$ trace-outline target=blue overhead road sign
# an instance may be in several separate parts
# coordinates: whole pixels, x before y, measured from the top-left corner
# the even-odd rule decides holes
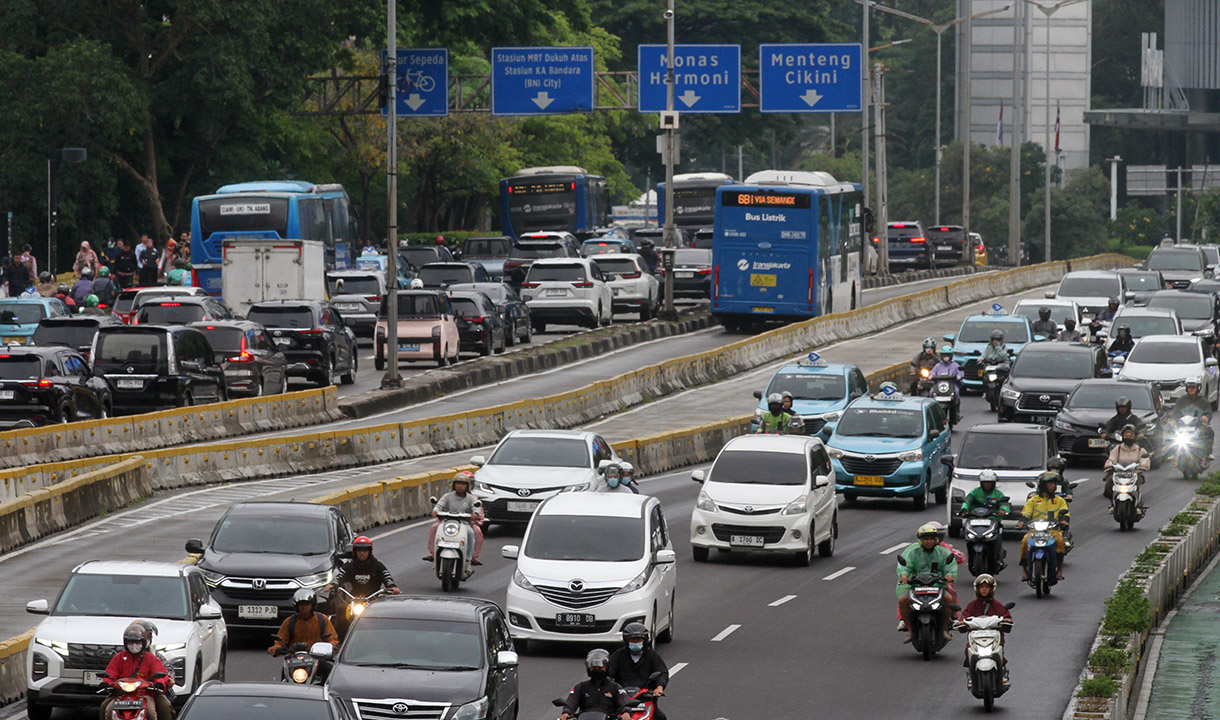
[[[759,112],[848,112],[861,110],[862,46],[858,43],[834,44],[759,44],[760,85]]]
[[[592,111],[594,104],[594,52],[592,47],[509,47],[491,49],[492,115],[542,115]]]
[[[682,113],[739,113],[741,109],[741,56],[740,45],[706,45],[685,44],[674,46],[674,109]],[[644,113],[653,113],[667,110],[667,46],[659,44],[649,45],[640,44],[637,53],[639,88],[638,111]]]
[[[446,116],[448,112],[448,48],[409,48],[397,50],[398,65],[397,70],[396,114],[400,116]],[[386,58],[386,50],[381,53],[383,68]]]

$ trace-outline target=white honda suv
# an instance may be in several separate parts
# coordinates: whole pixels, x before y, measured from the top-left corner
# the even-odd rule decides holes
[[[542,258],[534,262],[521,286],[521,296],[529,308],[535,332],[545,332],[547,321],[581,325],[591,328],[611,324],[613,309],[613,297],[611,288],[602,272],[592,260],[585,258]]]
[[[96,693],[101,677],[114,655],[121,650],[124,629],[135,620],[149,620],[156,626],[152,647],[161,656],[172,675],[179,704],[206,680],[223,679],[228,634],[220,606],[211,598],[202,573],[196,566],[162,562],[90,561],[76,567],[53,603],[43,599],[28,602],[26,612],[48,616],[35,628],[26,659],[27,713],[30,720],[48,720],[55,706],[78,707],[98,706],[103,698]]]
[[[616,253],[607,253],[590,257],[608,279],[613,294],[612,303],[614,312],[638,312],[641,320],[649,320],[657,306],[659,294],[659,283],[656,277],[650,273],[644,260],[638,254]]]

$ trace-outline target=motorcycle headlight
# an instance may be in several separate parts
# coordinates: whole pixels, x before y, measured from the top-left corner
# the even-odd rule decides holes
[[[1124,493],[1133,491],[1133,486],[1126,484],[1121,484],[1116,486],[1116,491]]]
[[[120,680],[117,684],[122,691],[126,693],[134,693],[138,688],[140,683],[123,680]]]
[[[223,574],[205,569],[201,569],[200,571],[204,578],[206,583],[212,586],[217,586],[227,578]]]
[[[187,649],[186,643],[172,643],[174,644],[154,645],[154,651],[158,653],[163,653],[179,651]]]
[[[986,374],[986,380],[989,382],[995,382],[998,378],[998,374],[994,372]]]
[[[843,457],[843,451],[839,449],[832,447],[828,447],[826,448],[828,455],[832,458],[839,459]]]
[[[1021,396],[1020,392],[1005,386],[1001,388],[1000,394],[1002,398],[1010,400],[1018,400]]]
[[[755,420],[761,420],[764,411],[760,408],[756,408],[754,411],[754,416]]]
[[[67,657],[68,653],[68,648],[66,642],[49,640],[42,638],[35,638],[34,642],[39,645],[49,648],[61,656]]]
[[[931,609],[937,609],[941,606],[941,602],[939,601],[934,601],[927,604],[927,607]]]
[[[717,512],[718,508],[714,502],[706,492],[702,491],[699,495],[696,504],[696,508],[708,512]]]
[[[807,498],[803,496],[791,502],[782,510],[781,515],[800,515],[806,513],[807,502]]]
[[[450,720],[485,720],[489,706],[488,698],[484,697],[473,702],[465,704],[459,707],[456,712],[452,715]]]
[[[295,581],[303,587],[316,587],[325,585],[330,583],[333,578],[334,572],[333,568],[322,572],[295,578]]]
[[[637,591],[644,587],[647,583],[651,572],[651,567],[644,570],[627,584],[617,591],[616,595],[622,595]]]
[[[1173,442],[1175,447],[1182,448],[1186,447],[1190,442],[1192,436],[1190,432],[1178,431],[1173,437]]]
[[[537,591],[530,581],[523,575],[519,569],[515,570],[512,578],[512,582],[524,590],[537,593]]]
[[[898,456],[899,460],[906,462],[911,462],[922,461],[923,457],[922,449],[918,449],[899,453]]]
[[[357,616],[361,615],[365,607],[365,603],[361,602],[352,602],[350,607],[352,614]]]
[[[1073,428],[1070,424],[1057,418],[1053,422],[1053,428],[1059,430],[1069,431]]]
[[[303,667],[298,667],[291,672],[291,677],[294,682],[299,684],[306,683],[309,678],[309,671]]]
[[[994,651],[991,646],[983,645],[979,645],[975,651],[978,657],[989,657],[993,655]]]
[[[450,521],[443,524],[441,530],[443,535],[450,537],[456,537],[459,533],[460,528],[459,523]]]

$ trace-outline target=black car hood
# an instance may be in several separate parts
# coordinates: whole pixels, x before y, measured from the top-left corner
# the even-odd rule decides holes
[[[1092,429],[1105,425],[1115,414],[1114,409],[1100,408],[1072,408],[1062,410],[1058,415],[1058,419],[1067,423]],[[1134,413],[1146,424],[1153,423],[1157,419],[1155,413],[1149,410]]]
[[[1083,379],[1022,378],[1010,376],[1005,384],[1012,389],[1024,393],[1048,392],[1053,393],[1070,393]]]
[[[456,706],[477,700],[485,694],[483,670],[445,671],[383,667],[359,666],[337,663],[332,670],[328,683],[331,691],[347,699],[400,699],[427,702],[447,702]]]
[[[325,571],[332,566],[332,557],[327,554],[306,556],[270,553],[221,553],[208,548],[198,562],[199,567],[228,576],[270,578],[288,578],[299,577]]]

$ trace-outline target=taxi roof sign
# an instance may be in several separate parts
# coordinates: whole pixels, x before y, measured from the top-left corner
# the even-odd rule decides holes
[[[1008,313],[1000,303],[993,303],[988,311],[983,314],[994,315],[1007,315]]]
[[[816,352],[810,352],[803,358],[798,361],[798,365],[805,367],[828,367],[828,363]]]
[[[874,400],[895,401],[901,401],[906,398],[903,394],[893,382],[885,382],[880,387],[878,392],[872,396]]]

